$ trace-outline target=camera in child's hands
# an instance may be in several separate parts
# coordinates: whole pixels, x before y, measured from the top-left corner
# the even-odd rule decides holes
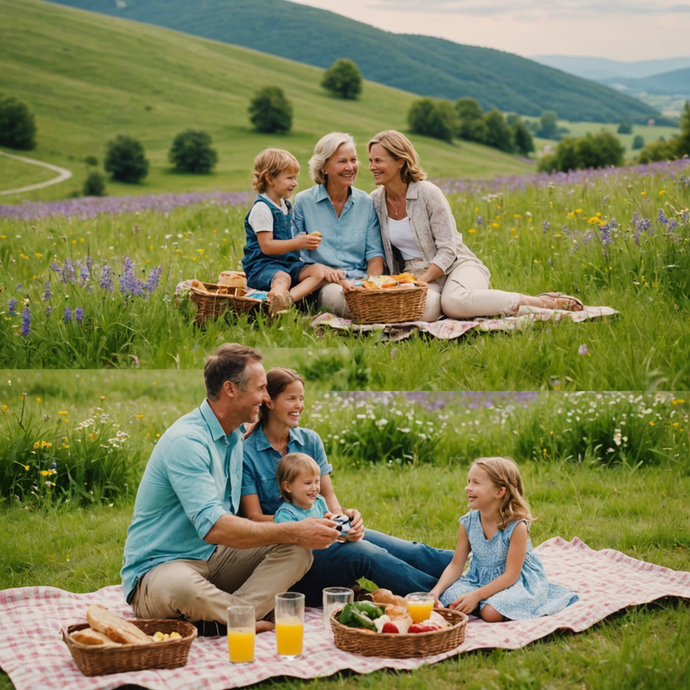
[[[331,518],[336,524],[336,528],[341,534],[337,541],[347,541],[348,535],[352,528],[351,520],[348,516],[344,515],[336,515]]]

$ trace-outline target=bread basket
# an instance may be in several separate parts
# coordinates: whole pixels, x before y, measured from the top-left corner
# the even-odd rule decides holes
[[[432,632],[399,634],[389,633],[376,633],[343,625],[338,620],[342,609],[335,610],[330,618],[336,647],[344,651],[364,656],[396,658],[427,657],[453,650],[463,643],[468,618],[465,614],[445,608],[437,608],[434,610],[452,625]]]
[[[352,320],[358,324],[395,323],[418,320],[423,315],[428,287],[426,283],[418,281],[411,285],[387,288],[371,289],[360,287],[356,287],[344,293],[346,301],[350,310]]]
[[[217,319],[229,308],[237,315],[248,313],[256,309],[267,308],[267,302],[245,296],[245,290],[241,287],[231,287],[210,283],[203,283],[204,289],[194,286],[190,287],[190,299],[198,306],[195,320],[198,325],[203,325],[208,318]]]
[[[73,624],[61,630],[61,634],[79,670],[86,676],[93,676],[150,669],[172,669],[186,665],[191,644],[197,635],[197,628],[186,621],[162,619],[129,621],[150,636],[159,631],[165,633],[178,632],[182,637],[149,644],[125,644],[118,646],[88,645],[72,640],[71,633],[89,627],[88,623]]]

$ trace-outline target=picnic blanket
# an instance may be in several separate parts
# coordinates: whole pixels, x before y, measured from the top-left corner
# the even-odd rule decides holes
[[[355,324],[350,320],[327,313],[318,314],[311,322],[311,326],[316,329],[331,328],[337,330],[364,333],[379,331],[383,340],[396,341],[406,339],[416,330],[430,335],[436,338],[446,340],[458,338],[474,330],[482,332],[503,331],[520,331],[537,322],[544,321],[559,323],[567,319],[577,323],[606,316],[613,316],[620,313],[613,308],[604,306],[585,306],[582,311],[574,312],[525,306],[521,306],[515,316],[495,318],[479,318],[472,320],[443,319],[430,323],[422,321],[405,322],[392,324]]]
[[[255,664],[235,667],[228,662],[226,638],[197,638],[192,645],[187,666],[171,670],[153,670],[87,678],[75,666],[66,646],[59,636],[60,629],[72,623],[84,621],[86,605],[94,601],[128,617],[132,615],[119,586],[108,587],[92,593],[76,594],[50,587],[29,587],[0,591],[0,666],[9,676],[16,690],[114,688],[130,683],[156,690],[222,690],[250,685],[271,677],[290,676],[305,679],[328,676],[345,669],[365,674],[381,668],[412,669],[472,650],[488,648],[517,649],[560,629],[582,631],[615,612],[628,606],[646,603],[665,596],[690,598],[690,572],[675,571],[635,559],[615,550],[594,551],[576,537],[570,543],[557,536],[536,547],[551,581],[567,586],[579,594],[579,601],[557,614],[533,620],[490,623],[471,617],[463,644],[455,650],[424,659],[390,659],[361,657],[341,651],[334,646],[332,634],[321,626],[321,609],[306,609],[304,653],[300,660],[285,662],[276,659],[275,633],[257,635]]]

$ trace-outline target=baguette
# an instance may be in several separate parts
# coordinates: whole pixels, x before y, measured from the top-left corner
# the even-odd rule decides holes
[[[120,646],[120,644],[112,640],[106,635],[91,628],[85,628],[87,629],[78,630],[71,633],[72,640],[85,645],[94,646]]]
[[[123,618],[113,613],[106,608],[97,604],[91,604],[87,610],[87,620],[91,628],[108,636],[112,640],[124,644],[148,644],[152,643],[152,639],[136,626]]]

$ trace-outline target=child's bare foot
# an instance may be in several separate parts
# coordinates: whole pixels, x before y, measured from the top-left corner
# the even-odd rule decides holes
[[[558,292],[547,292],[537,295],[543,302],[544,308],[551,309],[556,309],[568,311],[581,311],[585,308],[583,304],[578,298]]]
[[[269,306],[269,316],[273,317],[279,314],[286,313],[288,309],[294,302],[294,301],[289,293],[275,293],[269,292],[268,296]]]

